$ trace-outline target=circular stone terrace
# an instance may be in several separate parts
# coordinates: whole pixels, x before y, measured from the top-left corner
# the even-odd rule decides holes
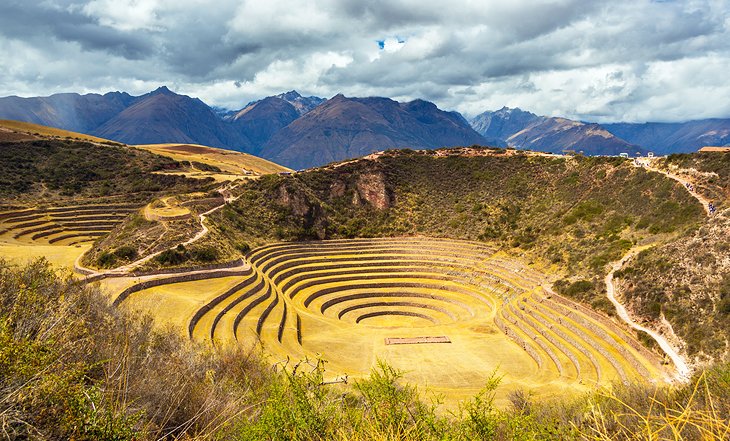
[[[417,237],[413,238],[364,239],[272,244],[251,251],[246,260],[250,265],[144,278],[115,279],[104,282],[119,293],[115,303],[150,310],[161,319],[183,325],[191,339],[223,345],[261,343],[273,360],[323,357],[330,375],[364,376],[379,358],[406,372],[406,379],[452,399],[466,398],[479,391],[495,368],[501,376],[504,391],[520,387],[536,391],[538,395],[582,390],[599,385],[640,380],[664,380],[667,376],[657,357],[642,346],[627,329],[607,317],[546,290],[547,276],[511,259],[487,245],[475,242]]]

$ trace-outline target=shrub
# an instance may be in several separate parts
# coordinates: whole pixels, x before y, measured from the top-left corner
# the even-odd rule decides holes
[[[218,254],[217,250],[211,247],[202,247],[192,249],[189,254],[192,259],[199,262],[212,262],[218,259]]]
[[[113,266],[116,262],[116,256],[112,253],[104,251],[100,254],[97,260],[99,266],[103,268],[108,268]]]
[[[242,417],[242,401],[256,402],[253,393],[261,393],[263,383],[269,383],[270,375],[258,355],[241,349],[212,352],[193,347],[174,330],[156,331],[149,317],[127,314],[111,306],[105,295],[96,288],[81,285],[77,280],[60,278],[43,259],[23,267],[13,268],[0,260],[0,424],[4,437],[11,439],[139,440],[143,439],[208,437],[217,430],[222,437],[229,420]]]
[[[563,281],[563,283],[556,285],[560,293],[568,297],[579,299],[584,298],[586,294],[590,292],[594,289],[594,285],[592,281],[586,280],[579,280],[571,283],[567,281]]]
[[[169,249],[164,251],[155,257],[155,260],[159,263],[163,265],[178,265],[183,263],[188,260],[188,255],[184,249],[181,251],[177,249]]]
[[[138,254],[136,248],[129,246],[123,246],[116,249],[113,254],[120,259],[131,260],[137,257]]]

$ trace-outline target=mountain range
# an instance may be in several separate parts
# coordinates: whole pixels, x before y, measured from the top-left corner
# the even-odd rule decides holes
[[[645,154],[646,150],[638,145],[634,145],[614,135],[598,124],[581,122],[562,118],[539,116],[520,109],[510,109],[506,107],[494,112],[485,112],[472,119],[471,124],[482,135],[505,140],[509,145],[522,149],[556,153],[565,151],[582,152],[588,155],[617,155],[623,152]]]
[[[432,103],[421,100],[402,103],[386,98],[348,98],[339,94],[318,106],[275,133],[263,147],[258,155],[298,169],[312,164],[322,164],[342,159],[362,156],[375,151],[393,148],[433,149],[445,146],[479,145],[505,145],[501,140],[484,138],[473,130],[459,113],[441,111]]]
[[[591,155],[614,155],[624,152],[632,154],[653,151],[658,154],[694,151],[705,145],[730,145],[730,119],[711,119],[677,123],[630,123],[596,124],[555,117],[540,116],[517,108],[485,112],[468,121],[460,113],[441,110],[431,102],[419,100],[403,103],[380,97],[356,98],[339,94],[329,99],[303,96],[292,91],[250,102],[239,110],[229,111],[208,106],[199,99],[175,93],[164,87],[137,97],[124,92],[113,92],[102,95],[66,93],[43,97],[20,98],[15,96],[0,98],[0,118],[24,121],[80,132],[129,144],[190,143],[226,148],[251,153],[296,169],[311,167],[368,154],[375,151],[393,148],[428,149],[475,144],[518,148],[557,153],[573,151]]]

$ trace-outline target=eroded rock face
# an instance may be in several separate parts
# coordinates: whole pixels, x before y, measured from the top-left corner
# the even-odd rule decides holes
[[[356,193],[358,202],[365,201],[375,208],[380,210],[389,208],[391,205],[391,197],[385,185],[385,176],[381,173],[371,173],[360,174],[356,181]]]
[[[290,191],[286,185],[283,185],[278,188],[276,198],[276,203],[283,206],[290,208],[295,216],[308,218],[311,212],[311,206],[305,196],[295,191]]]
[[[301,227],[305,230],[309,232],[308,238],[316,237],[320,239],[326,238],[327,219],[324,211],[320,203],[315,200],[311,200],[306,193],[295,187],[292,188],[286,185],[280,185],[273,195],[275,202],[280,205],[289,208],[293,217],[301,220]]]

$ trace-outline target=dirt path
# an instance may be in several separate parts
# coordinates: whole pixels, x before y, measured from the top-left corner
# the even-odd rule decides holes
[[[626,309],[616,298],[616,290],[614,282],[614,273],[623,267],[626,262],[641,251],[647,248],[647,246],[633,248],[618,261],[611,264],[611,270],[607,275],[605,279],[607,294],[608,299],[612,302],[615,307],[620,318],[632,328],[644,332],[653,338],[672,361],[676,368],[677,374],[675,378],[680,381],[687,381],[691,373],[691,370],[686,361],[664,337],[657,332],[640,325],[633,320]]]
[[[145,219],[149,221],[161,221],[183,219],[187,217],[191,214],[189,209],[182,207],[177,203],[171,204],[169,201],[175,197],[170,196],[159,199],[164,206],[156,209],[152,207],[154,202],[151,202],[144,207],[143,212]],[[165,210],[173,213],[170,214],[163,213]],[[162,214],[155,211],[162,211]]]
[[[694,198],[698,200],[703,207],[708,217],[712,214],[710,211],[709,205],[711,201],[695,191],[690,189],[688,185],[692,185],[692,188],[696,188],[693,183],[679,176],[664,170],[659,169],[652,166],[650,162],[639,162],[640,166],[642,166],[648,170],[662,174],[669,178],[674,180],[680,183]]]
[[[239,198],[231,196],[230,191],[237,187],[226,184],[217,191],[223,195],[224,199],[223,204],[217,206],[203,213],[198,216],[200,221],[201,229],[196,235],[184,242],[148,255],[142,258],[123,266],[104,271],[99,271],[84,267],[80,264],[85,252],[76,259],[74,267],[77,272],[88,275],[109,274],[122,274],[127,273],[135,269],[159,255],[165,251],[175,248],[179,245],[187,246],[201,239],[207,235],[209,230],[205,223],[207,216],[216,211],[222,208],[228,203],[235,201]]]

